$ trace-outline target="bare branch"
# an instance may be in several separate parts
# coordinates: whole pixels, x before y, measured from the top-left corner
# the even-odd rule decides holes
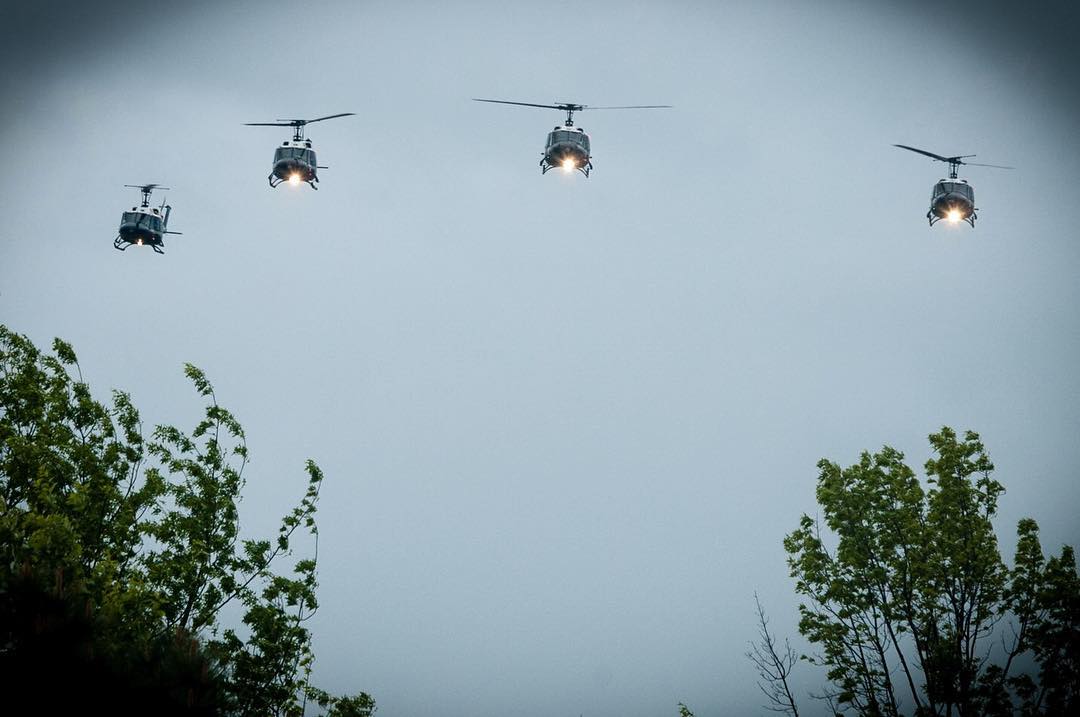
[[[757,641],[750,643],[752,648],[744,654],[754,664],[760,678],[757,684],[759,688],[769,701],[764,707],[771,711],[798,717],[799,713],[788,683],[790,675],[798,658],[786,638],[782,652],[778,648],[775,638],[768,628],[768,620],[756,592],[754,592],[759,637]]]

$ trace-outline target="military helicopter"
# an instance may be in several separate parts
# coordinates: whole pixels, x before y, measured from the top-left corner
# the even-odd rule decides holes
[[[576,169],[588,177],[593,167],[591,160],[591,149],[589,136],[579,127],[574,126],[573,113],[587,110],[671,108],[667,105],[631,106],[611,106],[599,107],[570,103],[540,104],[473,98],[474,101],[553,109],[567,112],[567,117],[565,123],[554,128],[548,135],[540,165],[543,174],[556,167],[561,167],[567,174]]]
[[[932,189],[931,204],[927,216],[930,226],[943,219],[955,224],[965,220],[973,228],[977,218],[973,187],[964,179],[958,179],[958,167],[962,165],[990,167],[1005,169],[1015,169],[1011,167],[962,161],[975,155],[965,155],[946,157],[930,152],[905,145],[897,144],[893,146],[915,152],[949,164],[949,178],[939,180]]]
[[[316,154],[312,147],[311,139],[304,139],[304,127],[308,124],[335,118],[354,115],[355,113],[348,112],[308,120],[302,119],[279,119],[272,123],[246,123],[247,126],[261,126],[292,127],[294,131],[292,141],[285,141],[275,149],[272,172],[268,177],[269,185],[274,188],[286,180],[294,186],[305,180],[314,190],[319,188],[314,184],[318,182],[317,170],[329,168],[317,165]]]
[[[114,248],[122,251],[132,245],[149,246],[157,253],[163,254],[163,235],[168,234],[181,234],[180,232],[166,231],[171,208],[163,202],[160,207],[151,207],[149,201],[152,191],[157,188],[168,189],[157,184],[147,184],[145,185],[123,185],[132,188],[139,189],[142,194],[141,204],[123,213],[117,237],[114,241]]]

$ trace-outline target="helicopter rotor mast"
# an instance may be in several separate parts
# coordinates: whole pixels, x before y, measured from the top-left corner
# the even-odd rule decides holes
[[[901,144],[894,144],[893,146],[915,152],[930,157],[936,161],[940,161],[948,164],[950,169],[949,174],[949,179],[957,179],[959,166],[963,165],[988,167],[1012,170],[1015,167],[988,164],[967,162],[963,160],[977,155],[962,155],[946,157],[927,151]]]
[[[246,126],[259,126],[292,127],[294,132],[293,141],[302,141],[304,138],[304,127],[308,124],[335,118],[355,115],[355,113],[347,112],[311,119],[278,119],[274,122],[270,123],[245,123]]]
[[[554,109],[566,112],[567,116],[565,126],[573,126],[573,114],[587,109],[640,109],[663,108],[670,108],[673,106],[667,105],[625,106],[608,106],[598,107],[573,103],[540,104],[487,99],[473,98],[474,101],[532,107]]]
[[[142,207],[148,207],[150,196],[154,189],[170,190],[170,188],[154,183],[142,185],[123,185],[126,187],[138,189],[142,192]]]

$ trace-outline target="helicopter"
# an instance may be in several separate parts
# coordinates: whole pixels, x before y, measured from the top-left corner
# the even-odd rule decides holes
[[[568,174],[576,169],[588,177],[593,168],[591,160],[591,147],[589,137],[582,128],[574,126],[573,113],[585,110],[670,108],[670,105],[623,106],[597,107],[572,103],[540,104],[473,98],[476,101],[561,110],[568,113],[564,125],[557,126],[548,134],[540,165],[543,174],[559,166]]]
[[[314,190],[319,188],[315,185],[318,181],[317,170],[329,168],[317,165],[316,154],[312,147],[312,141],[304,138],[304,127],[308,124],[335,118],[354,115],[355,113],[347,112],[308,120],[302,119],[279,119],[272,123],[244,123],[248,126],[260,126],[293,127],[293,140],[286,140],[275,150],[272,170],[268,178],[271,188],[275,188],[283,182],[287,181],[294,186],[305,180]]]
[[[988,164],[973,163],[962,161],[975,155],[963,155],[948,157],[905,145],[897,144],[893,146],[915,152],[949,164],[949,177],[938,181],[932,189],[931,204],[927,216],[930,226],[943,219],[955,224],[965,220],[973,229],[977,218],[973,187],[964,179],[958,179],[958,168],[962,165],[990,167],[1004,169],[1015,169],[1011,167]]]
[[[163,235],[168,234],[181,234],[181,232],[168,231],[167,226],[171,208],[163,202],[160,207],[151,207],[149,201],[152,191],[157,188],[164,190],[169,189],[156,184],[123,186],[138,189],[142,192],[142,203],[123,213],[117,237],[114,241],[114,248],[122,251],[132,245],[149,246],[158,254],[163,254]]]

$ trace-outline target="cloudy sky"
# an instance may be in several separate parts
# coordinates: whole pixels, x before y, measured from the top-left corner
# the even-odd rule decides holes
[[[303,459],[313,456],[327,472],[320,512],[321,610],[314,622],[317,683],[333,691],[370,691],[386,716],[672,715],[681,700],[702,716],[762,712],[746,650],[757,589],[778,633],[795,635],[796,604],[780,541],[813,506],[817,459],[854,463],[860,450],[896,445],[918,466],[929,456],[926,435],[944,424],[981,432],[1007,488],[998,525],[1007,551],[1020,516],[1039,519],[1046,547],[1079,543],[1080,265],[1078,13],[1063,3],[683,2],[477,2],[193,3],[165,10],[149,3],[43,4],[5,8],[0,31],[0,108],[7,162],[0,179],[0,321],[44,344],[56,335],[74,343],[91,386],[130,390],[148,422],[192,423],[201,408],[180,367],[199,364],[246,427],[253,456],[242,516],[250,534],[266,533],[304,490]],[[470,103],[469,97],[604,105],[674,104],[671,110],[581,113],[577,122],[593,137],[593,177],[538,173],[543,137],[562,117],[555,111]],[[945,168],[892,146],[895,142],[1017,167],[1013,172],[974,167],[967,171],[981,212],[976,228],[925,225],[930,188]],[[323,170],[320,190],[266,187],[273,149],[289,133],[241,124],[352,111],[358,115],[309,127]],[[166,183],[173,214],[166,255],[111,249],[120,215],[138,196],[122,184]],[[822,675],[801,667],[799,689],[818,686]]]

